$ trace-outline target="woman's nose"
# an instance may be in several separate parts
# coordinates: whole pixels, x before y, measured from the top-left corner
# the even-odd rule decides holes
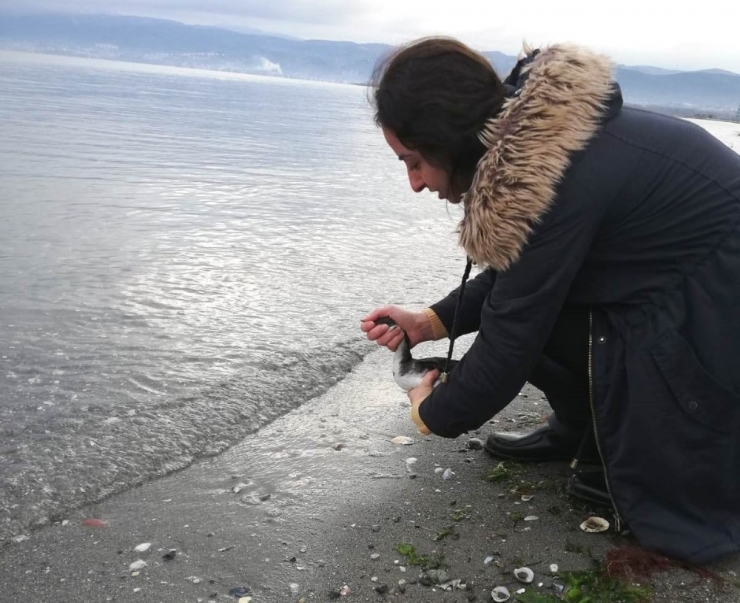
[[[424,182],[420,175],[416,172],[409,171],[408,175],[409,179],[410,185],[413,191],[417,193],[422,192],[426,187]]]

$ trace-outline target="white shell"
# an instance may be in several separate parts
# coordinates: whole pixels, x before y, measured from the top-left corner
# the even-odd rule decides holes
[[[533,495],[522,495],[521,497],[521,501],[524,502],[528,502],[532,500],[533,499]]]
[[[397,436],[392,439],[391,440],[392,443],[402,445],[411,445],[415,442],[412,438],[405,436]]]
[[[586,532],[593,533],[603,532],[609,529],[610,525],[608,521],[600,517],[591,516],[580,525],[581,529]]]
[[[129,569],[132,572],[139,571],[144,568],[147,567],[147,563],[140,559],[130,564]]]
[[[555,573],[557,573],[559,568],[557,564],[551,564],[549,567],[550,572],[554,574]]]
[[[510,594],[507,588],[502,586],[498,586],[491,591],[491,596],[493,601],[497,603],[501,603],[508,600],[510,598]]]
[[[513,574],[518,581],[524,583],[531,583],[534,578],[534,573],[530,568],[526,567],[521,567],[513,570]]]
[[[135,553],[136,552],[142,553],[148,551],[151,546],[151,543],[143,543],[138,545],[134,548]]]

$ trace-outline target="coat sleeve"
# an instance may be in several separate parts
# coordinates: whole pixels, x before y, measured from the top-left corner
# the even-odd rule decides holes
[[[468,352],[450,375],[447,383],[437,386],[418,408],[419,419],[434,433],[444,437],[456,437],[462,433],[479,427],[509,403],[525,384],[542,351],[577,273],[586,259],[603,219],[606,194],[597,185],[596,179],[588,178],[586,184],[562,183],[552,206],[532,232],[517,261],[506,271],[497,274],[491,290],[482,303],[478,335]]]
[[[496,273],[493,269],[487,268],[470,280],[466,285],[461,312],[461,321],[459,327],[460,331],[458,336],[477,331],[480,325],[480,317],[483,304],[493,287],[496,279]],[[449,334],[452,329],[457,298],[460,286],[440,301],[432,305],[431,309],[435,312]]]

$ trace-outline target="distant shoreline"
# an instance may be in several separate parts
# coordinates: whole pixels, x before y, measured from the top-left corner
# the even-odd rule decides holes
[[[333,80],[291,77],[282,74],[224,69],[209,68],[193,65],[187,65],[110,57],[94,56],[87,54],[53,51],[48,50],[44,51],[0,47],[0,60],[4,53],[20,57],[45,57],[54,59],[63,58],[94,63],[98,61],[130,67],[132,71],[139,71],[144,73],[161,72],[163,68],[172,74],[201,77],[223,77],[244,80],[267,80],[271,82],[285,82],[306,83],[337,86],[367,87],[367,83],[355,81],[344,82]],[[651,104],[646,104],[625,102],[626,106],[633,106],[681,118],[697,119],[733,123],[740,123],[740,115],[735,116],[705,109],[682,108]]]

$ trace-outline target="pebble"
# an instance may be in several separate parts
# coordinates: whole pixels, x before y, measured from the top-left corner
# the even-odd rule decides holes
[[[195,576],[189,576],[185,579],[188,580],[194,584],[198,584],[201,583],[201,579],[199,577]]]
[[[299,584],[295,583],[290,583],[289,586],[289,588],[292,594],[297,594],[300,588]]]
[[[167,553],[163,554],[162,557],[165,561],[169,561],[173,560],[176,556],[177,552],[176,549],[170,549]]]
[[[477,438],[470,438],[467,444],[469,449],[474,450],[479,450],[483,449],[483,442],[481,439]]]
[[[20,535],[15,537],[14,538],[13,536],[12,541],[16,543],[20,543],[24,541],[28,540],[31,538],[27,535]]]
[[[236,485],[232,487],[232,492],[236,494],[237,494],[242,490],[247,487],[247,484],[241,482]]]
[[[148,551],[151,546],[151,543],[143,543],[138,545],[134,548],[135,553],[136,552],[142,553]]]
[[[524,518],[524,521],[536,521],[540,518],[538,516],[532,515]]]
[[[454,474],[454,472],[449,468],[443,471],[442,478],[445,480],[449,480]]]
[[[130,564],[129,569],[132,572],[140,570],[146,567],[147,563],[140,559]]]
[[[549,567],[550,572],[554,574],[555,573],[557,573],[559,568],[558,565],[553,563]]]
[[[439,569],[440,570],[431,569],[427,571],[427,575],[432,582],[436,584],[441,584],[449,581],[449,576],[446,571]]]
[[[237,586],[239,587],[234,587],[229,590],[229,595],[235,598],[241,598],[252,594],[252,589],[248,586]]]
[[[389,589],[388,585],[384,584],[382,584],[376,587],[375,586],[375,591],[379,594],[383,594],[387,593]]]
[[[380,554],[376,553],[374,553],[370,555],[370,559],[372,560],[376,560],[380,558]]]
[[[347,596],[351,595],[353,591],[351,589],[348,585],[345,585],[340,589],[339,594],[342,596]]]
[[[343,449],[346,447],[346,443],[342,442],[337,442],[332,446],[333,448],[334,449],[338,451]]]

